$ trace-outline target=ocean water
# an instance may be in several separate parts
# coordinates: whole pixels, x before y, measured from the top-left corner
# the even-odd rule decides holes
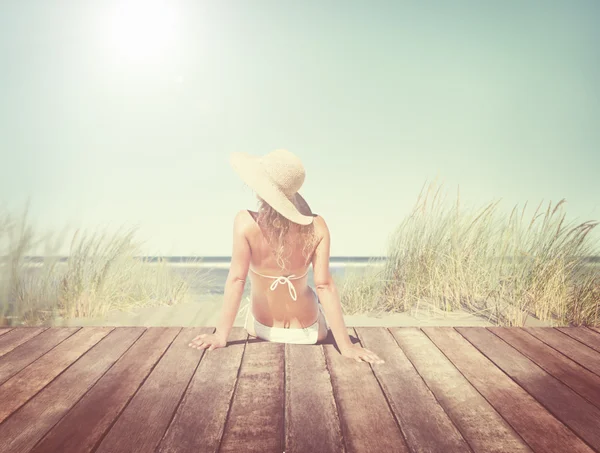
[[[224,287],[229,270],[230,262],[230,257],[166,257],[161,259],[166,261],[173,271],[189,282],[192,298],[197,299],[202,295],[223,295]],[[337,283],[350,273],[359,275],[374,267],[381,268],[385,262],[385,258],[379,257],[330,257],[330,270]],[[32,257],[29,261],[30,271],[34,275],[39,271],[43,261],[41,257]],[[590,257],[590,265],[596,267],[600,272],[600,257]],[[311,267],[308,274],[309,285],[314,288],[314,275]],[[244,297],[250,294],[250,280],[247,279],[244,293]],[[149,262],[150,267],[160,258],[150,257],[145,259]],[[66,263],[66,259],[60,259],[61,262]],[[199,273],[201,278],[197,278]]]
[[[203,264],[190,266],[185,264],[173,265],[173,271],[187,281],[190,282],[190,290],[194,295],[207,294],[215,295],[220,294],[224,294],[224,287],[229,271],[229,262],[225,263],[216,263],[204,262]],[[359,260],[354,261],[334,262],[330,262],[330,271],[332,275],[337,282],[341,281],[347,274],[359,275],[363,273],[368,269],[376,266],[380,267],[381,264]],[[310,286],[314,288],[314,274],[311,266],[308,273],[308,281]],[[244,296],[249,295],[250,291],[250,279],[248,278],[245,285]],[[199,274],[203,277],[198,279],[195,278]]]
[[[189,283],[192,300],[199,300],[204,295],[224,295],[224,287],[229,271],[230,257],[165,257],[161,259],[166,261],[171,269]],[[380,266],[384,263],[384,259],[377,257],[330,257],[330,271],[335,280],[339,283],[348,273],[360,274],[369,268],[375,266]],[[28,261],[28,273],[34,277],[39,274],[43,265],[43,257],[31,257]],[[308,273],[309,285],[314,288],[314,274],[311,266]],[[245,286],[244,297],[250,295],[250,279],[248,278]],[[160,259],[154,257],[146,258],[150,267]],[[59,266],[66,266],[66,258],[60,260]]]

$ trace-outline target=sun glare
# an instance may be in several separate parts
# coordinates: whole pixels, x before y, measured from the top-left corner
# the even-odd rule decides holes
[[[167,53],[175,41],[177,20],[176,13],[173,3],[161,0],[122,0],[115,6],[110,18],[109,40],[111,45],[111,52],[127,60],[135,62],[141,62],[156,58]]]

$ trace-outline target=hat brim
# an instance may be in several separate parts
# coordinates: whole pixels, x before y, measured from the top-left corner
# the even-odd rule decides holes
[[[230,157],[230,164],[243,181],[273,208],[283,216],[292,222],[302,225],[308,225],[312,223],[314,218],[307,202],[298,192],[290,199],[274,184],[262,167],[260,157],[252,156],[246,153],[240,152],[233,152]]]

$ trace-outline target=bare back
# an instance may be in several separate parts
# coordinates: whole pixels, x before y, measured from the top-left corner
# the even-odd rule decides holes
[[[250,268],[252,269],[249,273],[251,285],[252,310],[257,321],[265,325],[277,327],[294,328],[308,327],[316,322],[319,314],[317,295],[309,285],[307,271],[311,264],[314,251],[306,258],[302,252],[302,247],[296,247],[288,258],[289,272],[284,274],[278,265],[271,247],[256,221],[257,213],[252,211],[247,211],[249,220],[245,235],[251,249]],[[257,274],[258,273],[273,277],[282,276],[303,276],[302,278],[292,279],[296,300],[291,297],[288,284],[278,284],[271,290],[274,280]],[[315,228],[318,243],[319,233]]]

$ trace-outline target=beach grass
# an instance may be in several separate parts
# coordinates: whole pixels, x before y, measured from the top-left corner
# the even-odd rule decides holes
[[[192,284],[197,288],[210,283],[210,274],[206,269],[198,268],[182,279],[164,259],[150,265],[144,258],[139,258],[141,243],[135,240],[136,229],[119,229],[116,233],[92,232],[77,230],[71,239],[69,256],[67,262],[61,262],[55,252],[64,243],[65,233],[38,236],[28,222],[28,205],[21,217],[15,217],[5,210],[0,213],[0,325],[41,325],[56,320],[83,317],[100,317],[113,310],[131,311],[138,307],[148,306],[171,305],[189,301],[191,297],[190,288]],[[39,245],[45,246],[44,261],[34,268],[27,258],[28,254]]]
[[[524,217],[527,202],[520,212],[516,206],[507,219],[497,213],[498,202],[490,203],[477,211],[461,209],[459,192],[456,201],[448,208],[440,196],[441,186],[436,189],[435,181],[427,187],[427,192],[422,189],[412,213],[397,227],[390,237],[386,262],[380,269],[367,273],[363,279],[353,277],[340,283],[345,312],[349,314],[360,310],[398,312],[414,309],[425,302],[443,311],[462,309],[486,318],[496,325],[523,326],[530,315],[554,325],[600,325],[600,266],[589,264],[588,257],[600,255],[597,242],[591,240],[589,234],[599,223],[592,221],[575,224],[565,224],[564,199],[540,212],[541,202],[530,220]]]
[[[340,301],[344,315],[362,314],[381,310],[381,300],[383,287],[382,272],[380,267],[376,266],[374,262],[368,262],[364,269],[346,268],[342,276],[334,276],[334,281],[339,289]]]
[[[498,202],[489,203],[477,211],[461,208],[459,192],[456,202],[448,206],[440,196],[442,187],[436,188],[435,182],[423,187],[411,214],[390,234],[386,260],[355,270],[348,268],[342,277],[336,277],[344,314],[389,313],[429,310],[438,314],[462,310],[484,318],[495,325],[524,326],[532,316],[553,325],[600,325],[600,265],[591,265],[587,257],[600,255],[598,244],[591,240],[589,234],[599,223],[593,221],[565,224],[565,199],[540,211],[541,202],[531,218],[525,218],[526,203],[521,211],[516,207],[506,217],[497,212]],[[54,257],[65,242],[66,233],[38,235],[29,224],[27,207],[20,218],[0,210],[0,325],[37,325],[70,318],[99,318],[111,311],[133,312],[136,308],[189,302],[202,286],[211,284],[210,270],[190,265],[191,272],[183,278],[164,259],[152,264],[140,256],[141,243],[135,240],[136,229],[120,230],[113,234],[76,231],[70,240],[70,252],[66,263]],[[39,245],[44,247],[44,260],[34,272],[26,257]]]

